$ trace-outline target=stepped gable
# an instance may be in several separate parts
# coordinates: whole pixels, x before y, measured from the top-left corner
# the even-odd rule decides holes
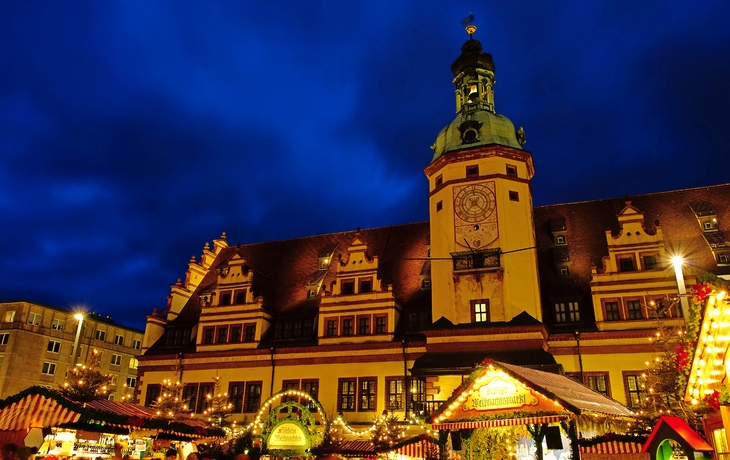
[[[614,236],[620,232],[617,215],[626,205],[627,201],[645,215],[644,229],[654,233],[658,223],[661,227],[666,248],[671,251],[673,244],[678,244],[691,264],[685,267],[686,273],[694,275],[710,271],[719,274],[730,274],[730,267],[717,265],[691,204],[704,202],[711,204],[716,213],[719,228],[730,227],[730,184],[712,186],[647,194],[628,197],[534,207],[534,212],[540,279],[543,288],[550,286],[552,291],[548,294],[554,296],[581,285],[586,289],[591,278],[591,266],[595,265],[600,272],[603,266],[602,257],[609,255],[605,232],[610,229]],[[565,223],[566,240],[570,255],[570,280],[558,281],[555,265],[555,246],[552,232],[556,222]]]

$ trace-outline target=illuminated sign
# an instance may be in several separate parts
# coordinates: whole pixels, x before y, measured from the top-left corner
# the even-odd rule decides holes
[[[537,398],[527,389],[508,378],[501,376],[493,376],[489,382],[482,386],[471,395],[464,403],[462,407],[464,411],[483,411],[499,409],[517,408],[523,406],[536,405],[538,402]]]
[[[291,422],[283,422],[274,427],[269,437],[267,445],[272,449],[282,449],[305,448],[307,447],[307,435],[304,430],[299,424]]]

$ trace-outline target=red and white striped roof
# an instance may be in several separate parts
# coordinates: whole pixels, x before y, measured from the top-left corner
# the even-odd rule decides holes
[[[47,397],[40,394],[30,394],[24,398],[4,408],[0,412],[0,430],[18,430],[32,428],[38,428],[54,426],[66,423],[77,422],[81,415],[75,411],[65,408],[52,398]]]

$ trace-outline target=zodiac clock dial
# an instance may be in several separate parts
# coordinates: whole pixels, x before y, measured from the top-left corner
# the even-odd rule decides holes
[[[485,185],[476,184],[470,185],[460,190],[455,197],[454,202],[455,211],[458,217],[464,221],[470,223],[474,223],[481,222],[488,218],[494,211],[495,207],[495,199],[494,192]]]

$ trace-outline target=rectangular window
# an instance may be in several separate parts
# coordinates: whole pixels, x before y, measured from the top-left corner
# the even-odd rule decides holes
[[[17,312],[13,311],[7,311],[5,315],[4,323],[5,322],[12,322],[14,321],[15,313]]]
[[[508,176],[511,176],[516,177],[517,175],[517,167],[513,165],[508,165],[510,164],[506,165],[506,172]]]
[[[570,276],[570,272],[569,267],[566,267],[564,266],[559,268],[559,274],[562,276]]]
[[[243,290],[239,290],[235,291],[235,304],[244,304],[246,300],[246,291],[244,288]]]
[[[605,303],[605,317],[606,321],[615,321],[620,319],[619,305],[617,301],[609,301]]]
[[[727,264],[730,260],[730,255],[729,255],[726,253],[721,253],[719,254],[718,255],[718,263],[723,264]]]
[[[635,270],[634,264],[633,257],[621,257],[618,259],[619,265],[619,270],[622,272],[630,272]]]
[[[343,319],[342,324],[342,335],[345,336],[349,336],[353,335],[353,319],[351,318],[346,318],[348,319]]]
[[[630,300],[626,302],[628,314],[628,319],[642,319],[642,310],[640,301],[636,300]]]
[[[282,383],[282,391],[291,390],[299,390],[299,380],[284,380]],[[298,400],[299,398],[295,396],[287,396],[282,398],[282,402],[286,402],[290,401],[299,402]]]
[[[245,383],[243,382],[230,382],[228,391],[229,397],[229,401],[233,407],[233,413],[241,413],[243,409],[244,391]]]
[[[60,349],[61,343],[57,341],[49,340],[47,347],[47,351],[53,353],[59,353]]]
[[[566,243],[566,239],[564,235],[559,235],[555,236],[555,244],[558,245],[565,245]]]
[[[608,391],[608,387],[607,374],[594,375],[589,375],[585,376],[586,380],[586,386],[587,386],[597,392],[602,394],[607,397],[610,396]]]
[[[643,256],[644,270],[654,270],[659,268],[658,265],[657,255],[647,255]]]
[[[115,345],[122,346],[124,346],[124,336],[122,335],[115,335]]]
[[[28,317],[28,324],[37,325],[39,325],[41,321],[41,316],[39,313],[31,312]]]
[[[64,321],[59,319],[54,319],[52,323],[51,329],[54,330],[59,331],[63,331],[64,323]]]
[[[211,407],[211,401],[208,397],[208,395],[213,393],[214,389],[213,384],[201,383],[198,390],[198,398],[197,405],[198,411],[202,412],[206,410]]]
[[[117,354],[112,354],[110,364],[113,366],[120,366],[121,364],[122,356]]]
[[[161,385],[157,384],[152,384],[147,386],[147,389],[145,399],[145,406],[149,407],[153,405],[157,400],[160,395],[161,389]]]
[[[212,327],[207,327],[203,329],[203,344],[212,344],[214,340],[215,329]]]
[[[369,335],[370,333],[370,318],[371,317],[367,316],[366,317],[362,317],[358,318],[358,334],[361,335]]]
[[[226,327],[218,327],[217,332],[217,343],[222,344],[222,343],[226,343],[227,341],[228,328]]]
[[[354,294],[355,282],[354,280],[344,280],[342,284],[342,290],[341,294],[345,295]]]
[[[109,374],[110,379],[111,378],[110,382],[110,386],[116,387],[118,383],[118,378],[119,378],[118,374]]]
[[[261,400],[262,382],[247,382],[246,386],[245,405],[245,412],[249,413],[256,412],[259,408]]]
[[[133,348],[139,350],[141,349],[141,341],[136,339],[134,340],[133,341]]]
[[[641,388],[641,372],[624,371],[623,373],[625,389],[628,407],[632,408],[636,408],[640,407],[641,397],[642,393]]]
[[[129,388],[135,388],[136,386],[136,377],[127,377],[126,380],[126,387]]]
[[[189,410],[194,413],[197,412],[198,392],[199,384],[195,383],[188,383],[183,386],[182,397],[182,401],[187,405]]]
[[[478,176],[479,174],[479,170],[478,165],[472,165],[466,167],[466,177],[471,177]]]
[[[386,409],[391,411],[402,410],[404,409],[404,392],[403,377],[386,377]]]
[[[338,407],[340,412],[355,411],[356,385],[356,379],[346,379],[340,378],[338,385]]]
[[[246,325],[245,328],[245,341],[247,342],[251,342],[255,341],[255,336],[256,326],[254,325]]]
[[[560,323],[575,322],[581,321],[580,320],[579,302],[560,302],[554,304],[556,322]]]
[[[302,379],[301,386],[302,391],[307,393],[312,396],[315,400],[319,398],[318,397],[319,379]],[[305,406],[311,411],[316,411],[316,406],[310,402],[306,402]]]
[[[386,316],[376,316],[375,319],[375,333],[378,334],[384,334],[389,331],[388,330],[388,317]]]
[[[369,278],[367,279],[363,279],[359,280],[359,292],[362,293],[367,293],[372,292],[372,280],[373,279]]]
[[[478,300],[471,300],[472,310],[472,322],[477,323],[485,322],[489,322],[489,299],[482,299]]]
[[[128,369],[137,369],[139,364],[139,361],[134,357],[130,357]]]
[[[97,329],[95,332],[95,339],[99,341],[105,341],[105,332],[106,331]]]
[[[513,201],[519,202],[519,193],[516,191],[512,191],[510,190],[508,194],[510,200]]]
[[[441,200],[436,203],[436,211],[438,212],[442,210],[443,208],[443,204],[442,200]]]
[[[0,346],[4,345],[8,345],[7,344],[9,340],[9,333],[0,333]]]
[[[437,187],[443,184],[443,177],[444,176],[440,175],[436,177],[435,182],[435,186]]]
[[[327,320],[326,332],[326,336],[331,337],[337,336],[337,320],[332,319],[334,320]]]
[[[221,295],[219,305],[224,306],[230,305],[231,304],[232,294],[229,290],[228,292],[222,292]]]
[[[48,362],[44,362],[42,368],[42,374],[47,375],[55,375],[56,365],[55,363]]]
[[[358,408],[359,411],[372,411],[376,410],[376,389],[377,381],[375,377],[359,378],[359,393],[358,397],[359,401]]]
[[[239,343],[241,340],[241,335],[242,331],[241,326],[232,326],[231,329],[231,343]]]

